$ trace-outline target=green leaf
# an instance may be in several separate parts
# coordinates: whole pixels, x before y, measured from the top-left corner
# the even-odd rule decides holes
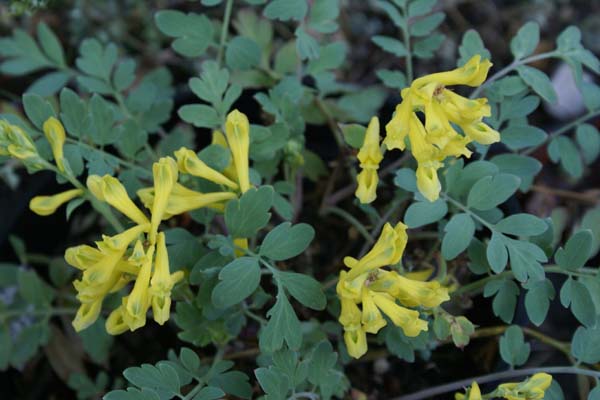
[[[118,57],[118,51],[116,45],[113,43],[104,46],[96,39],[85,39],[81,44],[79,48],[80,57],[76,59],[76,64],[79,69],[85,73],[102,81],[108,82],[111,74],[112,69]]]
[[[492,157],[490,161],[496,165],[501,172],[508,173],[520,177],[522,181],[520,187],[521,190],[527,190],[534,178],[542,169],[542,164],[537,159],[523,155],[513,154],[502,154],[497,156]]]
[[[591,257],[593,241],[594,239],[592,231],[588,230],[580,230],[570,237],[565,246],[558,249],[555,255],[555,260],[560,267],[568,271],[576,271],[585,265],[586,261]]]
[[[283,21],[294,20],[301,21],[307,15],[308,7],[306,0],[272,0],[263,11],[264,16],[270,19],[277,19]]]
[[[511,41],[510,45],[511,51],[515,58],[516,59],[521,59],[530,55],[534,52],[538,45],[540,37],[540,31],[539,26],[536,22],[530,21],[521,27]]]
[[[409,192],[417,192],[418,190],[416,180],[416,176],[415,171],[409,168],[399,168],[396,172],[394,179],[394,184],[398,187]]]
[[[565,308],[570,307],[573,314],[579,321],[587,327],[593,326],[596,322],[596,309],[592,298],[587,287],[580,282],[569,277],[562,287],[560,293],[560,299],[561,303]]]
[[[501,220],[495,225],[495,229],[503,233],[519,236],[535,236],[543,233],[548,229],[545,221],[533,215],[524,213],[520,213],[518,214],[514,214]]]
[[[600,362],[600,328],[591,328],[579,327],[576,331],[572,339],[571,354],[578,360],[585,363],[592,364]]]
[[[581,229],[585,229],[590,230],[593,234],[593,238],[591,254],[592,257],[596,255],[600,249],[600,207],[596,207],[589,210],[585,213],[581,222]]]
[[[431,12],[433,8],[436,4],[438,0],[415,0],[409,4],[408,11],[408,16],[411,18],[421,16]]]
[[[42,22],[37,25],[37,36],[41,46],[44,52],[48,57],[52,61],[59,66],[66,66],[64,51],[60,42],[56,36],[52,31],[45,23]]]
[[[600,134],[595,126],[588,124],[582,124],[577,127],[576,132],[576,140],[582,153],[584,161],[588,165],[592,164],[597,158],[600,153]]]
[[[540,97],[533,95],[532,95],[521,98],[505,99],[502,104],[503,106],[501,110],[501,120],[507,120],[525,117],[530,114],[537,109],[540,103]]]
[[[31,93],[40,95],[45,97],[54,95],[56,93],[66,85],[70,79],[71,75],[65,72],[59,71],[55,71],[47,74],[41,77],[32,83],[26,90],[27,93]]]
[[[556,103],[557,99],[557,95],[550,79],[545,73],[535,68],[524,65],[522,65],[517,68],[519,75],[531,88],[535,92],[548,102],[552,103]]]
[[[34,271],[21,269],[18,273],[17,278],[19,293],[23,299],[27,301],[30,304],[37,308],[49,306],[54,296],[54,292],[49,285],[44,282]]]
[[[417,228],[440,220],[447,214],[448,210],[447,204],[443,199],[439,199],[434,202],[424,201],[419,201],[410,205],[406,211],[404,218],[405,222],[409,228]]]
[[[452,340],[456,347],[463,349],[470,341],[471,335],[475,332],[475,327],[465,316],[460,316],[453,319],[450,325],[450,331],[452,338]]]
[[[321,284],[313,278],[307,275],[293,272],[277,272],[276,277],[290,294],[292,296],[302,304],[307,307],[317,310],[323,310],[328,302],[323,292]]]
[[[600,87],[591,82],[586,82],[586,84],[581,87],[581,94],[582,94],[585,106],[591,111],[594,111],[600,108]]]
[[[528,290],[525,297],[525,307],[530,320],[537,326],[540,326],[544,321],[547,315],[550,305],[550,300],[554,299],[555,295],[555,289],[551,282],[547,279],[542,281],[534,282],[528,286]]]
[[[377,76],[383,83],[388,88],[400,90],[406,87],[406,77],[404,73],[400,71],[383,69],[379,69],[375,71]]]
[[[201,104],[188,104],[183,106],[178,110],[178,114],[183,120],[192,124],[197,127],[206,128],[218,128],[221,124],[221,119],[215,109],[207,105]]]
[[[578,27],[574,26],[569,26],[560,33],[557,39],[557,48],[560,52],[565,53],[569,52],[571,50],[576,49],[581,47],[581,32]]]
[[[284,400],[287,398],[287,394],[290,388],[289,378],[278,370],[271,368],[257,368],[254,372],[257,379],[261,387],[266,394],[265,399],[271,400]]]
[[[260,63],[261,55],[261,50],[258,44],[253,40],[247,37],[237,36],[232,39],[228,42],[225,57],[227,65],[232,69],[245,70],[251,69]]]
[[[260,347],[263,351],[271,353],[280,349],[285,341],[290,349],[298,349],[302,342],[302,332],[300,322],[297,317],[284,292],[281,289],[278,293],[275,305],[268,311],[267,315],[269,318],[268,322],[263,328],[259,337],[259,343]]]
[[[174,10],[161,10],[155,14],[155,21],[159,29],[165,34],[176,39],[171,45],[174,50],[180,54],[187,57],[197,57],[203,54],[207,49],[212,41],[213,33],[213,27],[211,22],[205,14],[200,15],[193,13],[184,14],[183,12]]]
[[[125,59],[118,64],[115,70],[113,78],[113,82],[114,86],[118,91],[122,91],[126,89],[132,85],[135,79],[135,74],[136,64],[135,60],[131,59]]]
[[[93,142],[99,145],[106,145],[114,143],[118,138],[119,131],[117,129],[113,129],[113,124],[115,121],[115,117],[114,110],[109,103],[100,96],[94,93],[89,103],[91,128],[90,131],[90,135]]]
[[[464,34],[459,49],[460,58],[458,59],[457,66],[461,66],[467,63],[473,56],[477,55],[481,55],[482,59],[490,59],[491,55],[489,51],[485,46],[478,32],[473,29],[468,29]]]
[[[397,8],[389,2],[385,1],[379,1],[374,3],[380,8],[384,10],[388,16],[397,27],[403,29],[406,27],[406,20],[399,12]]]
[[[250,257],[241,257],[235,259],[224,267],[219,274],[220,281],[213,290],[212,295],[212,302],[218,308],[224,309],[234,305],[240,302],[249,296],[256,290],[259,285],[261,276],[260,267],[256,258]]]
[[[442,34],[435,33],[428,36],[428,37],[415,41],[413,48],[413,52],[415,56],[424,59],[429,59],[433,57],[435,52],[439,49],[443,42],[445,41],[446,37]]]
[[[84,349],[97,364],[103,364],[108,361],[111,347],[114,341],[114,336],[107,334],[105,326],[105,319],[101,317],[88,328],[78,333],[82,340]]]
[[[490,242],[488,244],[486,252],[488,263],[489,261],[490,266],[494,272],[498,273],[502,272],[505,268],[508,261],[508,252],[506,247],[504,243],[503,235],[493,231]]]
[[[511,325],[500,338],[499,347],[500,354],[503,360],[513,368],[525,364],[529,357],[531,348],[529,344],[524,342],[524,335],[522,330],[519,326]]]
[[[468,247],[472,239],[475,232],[475,225],[472,219],[469,215],[463,213],[454,215],[446,225],[444,229],[445,233],[442,243],[442,254],[446,260],[454,259]]]
[[[269,186],[262,186],[258,189],[251,188],[238,199],[229,201],[225,210],[225,221],[230,234],[234,237],[239,238],[246,238],[253,237],[259,229],[263,228],[268,222],[271,215],[268,210],[272,207],[274,190]]]
[[[180,382],[177,374],[174,368],[167,364],[161,364],[157,367],[149,364],[143,364],[139,367],[132,367],[128,368],[123,372],[123,376],[131,383],[141,388],[153,389],[163,391],[167,393],[171,396],[180,394]]]
[[[308,64],[307,72],[312,75],[318,74],[328,70],[339,68],[343,63],[346,57],[347,47],[345,43],[339,41],[337,42],[330,43],[320,48],[318,59],[313,60]]]
[[[570,175],[575,178],[580,178],[583,174],[583,164],[578,149],[570,138],[565,136],[558,136],[550,142],[548,149],[548,153],[552,161],[559,162],[564,170]]]
[[[347,144],[356,149],[360,149],[363,145],[364,139],[366,132],[366,127],[362,125],[358,124],[338,124],[343,134],[345,140]]]
[[[360,91],[344,95],[339,100],[338,105],[348,116],[349,120],[367,124],[372,117],[383,104],[387,96],[386,92],[379,87],[374,87],[372,86]]]
[[[403,57],[407,55],[407,50],[404,44],[400,41],[396,39],[390,37],[384,36],[375,36],[371,38],[374,43],[384,50],[399,57]]]
[[[296,49],[299,56],[301,60],[311,60],[318,59],[320,55],[320,50],[318,42],[315,38],[307,33],[302,27],[298,27],[295,32],[296,38]],[[280,1],[286,1],[284,0],[277,0]]]
[[[504,322],[508,323],[512,322],[519,292],[519,287],[511,280],[502,279],[498,280],[489,281],[484,288],[484,297],[490,297],[495,294],[495,296],[492,304],[492,308],[495,315],[501,318]]]
[[[219,388],[210,386],[202,388],[197,395],[194,396],[192,400],[214,400],[223,398],[225,396],[225,392]]]
[[[339,0],[317,0],[312,3],[310,11],[309,26],[313,29],[323,33],[332,33],[338,30],[338,25],[336,21],[340,12]]]
[[[432,32],[443,22],[445,18],[445,14],[442,12],[438,12],[430,15],[419,20],[411,25],[409,30],[411,35],[416,37],[427,36]]]
[[[50,103],[45,100],[39,95],[30,93],[27,93],[23,95],[22,99],[25,112],[30,121],[39,129],[41,130],[44,122],[51,117],[56,117],[55,112]]]
[[[513,271],[515,278],[521,282],[525,282],[529,279],[540,280],[544,278],[544,270],[540,262],[547,262],[547,257],[543,251],[543,250],[533,243],[510,239],[505,237],[504,242],[508,250],[510,258],[511,268]]]
[[[269,232],[263,241],[260,250],[260,254],[275,261],[280,261],[292,258],[302,253],[308,246],[315,236],[315,231],[310,225],[302,223],[292,226],[291,222],[283,222]]]
[[[546,132],[539,128],[531,125],[512,124],[501,131],[501,141],[513,150],[520,150],[529,147],[540,145],[546,140],[547,136]]]
[[[510,174],[500,173],[494,176],[487,176],[477,181],[470,190],[467,201],[468,206],[480,210],[489,210],[503,203],[515,193],[521,182],[520,178]]]

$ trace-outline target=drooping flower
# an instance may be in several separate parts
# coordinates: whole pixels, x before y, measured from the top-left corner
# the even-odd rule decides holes
[[[163,157],[153,165],[154,191],[154,198],[151,211],[151,229],[149,235],[149,239],[151,243],[155,243],[159,225],[162,220],[167,207],[168,202],[171,192],[177,181],[178,175],[177,165],[173,159],[169,157]]]
[[[203,161],[199,159],[195,152],[189,149],[182,147],[174,153],[178,163],[179,170],[184,173],[199,177],[213,182],[217,184],[226,186],[234,190],[238,190],[238,185],[234,182],[219,172],[206,165]]]
[[[470,157],[471,152],[466,146],[473,141],[488,145],[500,140],[499,133],[483,122],[483,118],[491,116],[491,110],[485,98],[471,100],[449,90],[446,86],[459,85],[478,86],[483,83],[491,66],[489,60],[481,60],[481,56],[475,55],[463,66],[451,71],[436,73],[416,79],[410,87],[402,90],[401,95],[403,100],[396,108],[394,116],[386,126],[386,137],[384,143],[388,149],[405,149],[407,137],[410,144],[410,149],[418,164],[416,173],[418,190],[430,201],[436,201],[442,188],[436,172],[443,166],[443,161],[448,157]],[[416,112],[424,113],[425,124],[417,117]],[[460,133],[456,128],[460,128]]]
[[[225,132],[229,148],[231,152],[241,192],[244,193],[251,188],[249,176],[249,155],[250,133],[250,128],[248,119],[246,115],[237,110],[232,110],[227,116],[225,126]]]
[[[219,146],[227,150],[228,154],[231,158],[227,166],[223,171],[223,174],[230,179],[234,181],[238,181],[237,173],[236,168],[225,136],[220,130],[215,130],[212,134],[212,139],[211,144]]]
[[[50,117],[43,123],[43,131],[45,136],[50,144],[56,165],[61,172],[65,172],[64,158],[63,149],[66,138],[66,136],[64,128],[60,121],[54,117]]]
[[[455,400],[482,400],[482,397],[480,389],[477,383],[478,382],[473,382],[470,388],[467,389],[465,394],[457,393],[455,395]]]
[[[149,221],[145,214],[139,209],[131,199],[122,183],[118,179],[108,175],[101,177],[97,175],[92,175],[88,177],[86,184],[91,193],[99,200],[107,203],[138,224],[143,225],[149,223]]]
[[[0,155],[10,156],[32,165],[36,166],[42,161],[35,146],[29,135],[20,127],[4,120],[0,120]]]
[[[81,189],[72,189],[50,196],[37,196],[31,199],[29,206],[32,211],[41,216],[47,216],[53,214],[59,207],[73,199],[80,196],[85,192]]]
[[[515,383],[506,383],[499,385],[495,393],[498,396],[500,396],[508,400],[544,400],[545,392],[548,389],[552,382],[552,376],[545,373],[537,373],[532,376],[523,382]]]
[[[379,179],[377,173],[379,165],[383,158],[380,145],[379,126],[379,118],[373,117],[368,125],[363,143],[357,156],[360,163],[361,172],[357,175],[357,181],[358,185],[355,194],[362,204],[367,204],[373,202],[376,198],[376,191]]]

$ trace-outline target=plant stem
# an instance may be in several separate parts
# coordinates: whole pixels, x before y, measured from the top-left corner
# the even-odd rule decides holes
[[[581,124],[589,119],[593,118],[600,115],[600,108],[599,110],[591,111],[576,119],[566,124],[560,128],[550,133],[543,142],[524,151],[520,154],[528,155],[534,152],[538,149],[551,141],[551,140],[560,135],[567,132],[573,128]]]
[[[373,239],[362,223],[356,219],[356,218],[346,211],[340,208],[333,206],[324,209],[324,214],[330,213],[338,216],[342,218],[348,222],[358,230],[361,235],[365,238],[368,243],[373,243]]]
[[[563,342],[553,338],[537,330],[527,327],[521,327],[524,333],[558,350],[567,356],[570,356],[570,346],[568,342]],[[497,326],[496,327],[492,327],[477,329],[470,338],[481,338],[502,335],[510,326]]]
[[[456,200],[447,195],[445,192],[441,192],[439,195],[449,202],[466,213],[470,215],[470,216],[478,221],[489,229],[493,231],[495,230],[494,226],[490,223],[472,211],[468,207]]]
[[[470,386],[474,382],[481,384],[519,377],[544,372],[550,374],[571,374],[589,376],[597,379],[600,378],[600,372],[588,370],[576,367],[557,366],[542,368],[532,368],[503,371],[477,377],[470,378],[430,388],[411,394],[394,398],[390,400],[417,400],[428,399],[434,396],[458,390],[464,387]]]
[[[224,17],[221,32],[219,45],[217,57],[217,62],[220,68],[221,64],[222,66],[224,48],[227,40],[229,25],[231,17],[232,10],[233,0],[227,0],[225,7]]]
[[[33,310],[23,309],[7,310],[0,313],[0,321],[3,321],[7,318],[24,315],[39,316],[44,316],[69,315],[73,315],[77,313],[78,309],[76,308],[52,308],[45,310]]]
[[[487,87],[492,83],[508,74],[520,66],[537,61],[549,58],[557,57],[559,53],[555,50],[552,51],[532,56],[519,60],[515,60],[507,66],[497,72],[493,75],[485,82],[474,90],[469,97],[471,99],[475,98]]]

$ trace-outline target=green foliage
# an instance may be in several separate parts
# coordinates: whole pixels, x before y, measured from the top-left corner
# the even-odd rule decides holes
[[[524,342],[524,335],[522,330],[519,326],[511,325],[500,339],[499,345],[500,347],[500,354],[503,360],[512,367],[520,366],[526,363],[529,357],[531,349],[529,344]]]

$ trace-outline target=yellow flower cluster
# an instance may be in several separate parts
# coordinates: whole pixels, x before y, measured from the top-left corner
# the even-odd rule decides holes
[[[34,144],[31,138],[24,129],[5,120],[0,120],[0,156],[9,156],[20,160],[32,167],[39,167],[42,161]]]
[[[123,290],[130,282],[134,282],[128,295],[124,296],[119,307],[112,311],[106,322],[106,329],[111,334],[118,334],[144,326],[150,307],[155,321],[162,325],[169,319],[173,286],[184,277],[183,271],[171,272],[164,233],[159,231],[161,221],[178,214],[205,207],[223,211],[226,202],[233,199],[250,188],[249,171],[249,123],[247,117],[235,109],[227,117],[224,135],[216,131],[213,137],[219,137],[219,144],[231,152],[231,162],[223,175],[201,161],[193,150],[182,148],[175,152],[175,158],[163,157],[152,166],[153,186],[138,190],[137,195],[150,213],[150,218],[133,202],[120,180],[108,175],[102,176],[92,175],[87,178],[87,189],[96,200],[109,205],[127,217],[135,225],[113,236],[103,236],[96,246],[80,245],[66,249],[65,258],[68,263],[82,271],[82,278],[73,282],[81,305],[73,322],[74,328],[78,331],[85,329],[98,319],[106,295]],[[59,207],[72,199],[85,193],[84,187],[49,196],[38,196],[31,200],[30,208],[39,215],[50,215]],[[57,167],[60,172],[65,172],[65,161],[63,157],[63,147],[66,135],[62,123],[51,117],[43,126],[45,134],[51,145]],[[19,143],[21,147],[11,144],[6,151],[17,154],[37,153],[31,141],[18,127],[1,125],[1,131],[16,137],[11,143]],[[181,173],[209,180],[225,190],[219,192],[203,193],[188,188],[177,182]],[[236,244],[242,248],[246,245],[245,239],[237,239]]]
[[[523,382],[511,383],[505,383],[498,386],[496,390],[484,397],[486,398],[502,398],[508,400],[544,400],[545,392],[552,383],[552,376],[545,373],[537,373],[532,376]],[[467,389],[465,394],[455,393],[455,400],[481,400],[484,398],[477,383],[474,381],[470,388]]]
[[[441,186],[437,172],[443,165],[443,161],[448,157],[470,156],[471,152],[466,146],[473,141],[483,144],[490,144],[500,140],[499,133],[484,123],[482,119],[491,115],[490,107],[485,98],[471,100],[455,93],[446,87],[456,85],[478,86],[483,83],[492,64],[487,60],[481,60],[481,56],[475,55],[463,66],[451,71],[431,74],[414,80],[409,88],[403,89],[401,93],[403,101],[397,105],[394,116],[386,126],[386,136],[383,143],[388,150],[396,149],[405,150],[407,137],[410,144],[410,150],[418,164],[416,173],[418,190],[430,201],[435,201],[439,196]],[[357,194],[368,189],[368,184],[375,179],[358,181],[359,187]],[[364,204],[374,200],[374,189],[370,189],[372,195],[358,197]],[[425,124],[419,119],[418,112],[424,114]],[[372,142],[365,139],[365,146],[372,146]],[[458,133],[457,126],[462,132]]]
[[[414,337],[429,329],[427,322],[420,318],[420,312],[412,308],[419,307],[432,308],[449,299],[448,291],[436,281],[426,282],[415,279],[415,275],[402,276],[395,271],[385,271],[382,267],[395,265],[400,261],[407,243],[406,225],[400,222],[394,227],[388,223],[384,226],[380,236],[370,251],[359,260],[345,256],[344,263],[350,271],[341,271],[336,290],[341,302],[341,313],[339,319],[344,328],[344,338],[348,352],[352,357],[359,358],[367,351],[366,333],[376,333],[387,324],[382,312],[397,326],[402,328],[405,336]],[[358,306],[362,304],[362,311]]]
[[[363,143],[357,157],[360,162],[361,171],[357,177],[358,186],[355,194],[362,204],[366,204],[370,203],[376,199],[376,191],[379,180],[377,172],[379,165],[383,159],[383,155],[380,144],[380,125],[378,117],[373,117],[368,125]]]

